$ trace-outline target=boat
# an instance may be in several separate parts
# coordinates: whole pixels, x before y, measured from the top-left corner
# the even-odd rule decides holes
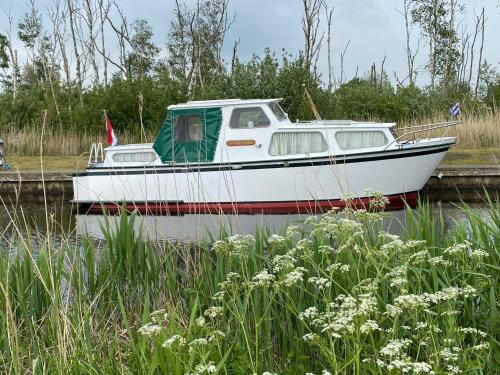
[[[192,101],[168,106],[165,120],[154,143],[119,145],[103,148],[101,144],[93,144],[87,170],[73,175],[74,201],[85,212],[118,212],[124,208],[129,211],[136,210],[142,213],[175,215],[192,214],[290,214],[323,212],[348,205],[355,208],[369,208],[375,197],[384,197],[387,209],[398,209],[416,204],[418,193],[423,187],[448,150],[456,141],[455,137],[415,138],[417,133],[458,125],[459,121],[445,122],[395,130],[395,123],[359,122],[348,120],[327,120],[317,119],[305,122],[292,122],[280,106],[281,99],[229,99],[223,100]]]

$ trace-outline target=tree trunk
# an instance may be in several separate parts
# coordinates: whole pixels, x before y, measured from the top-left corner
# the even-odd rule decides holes
[[[80,101],[80,105],[83,107],[84,103],[83,102],[83,82],[81,65],[81,61],[78,49],[76,37],[75,24],[74,14],[76,13],[72,5],[72,0],[67,0],[67,3],[69,15],[70,27],[73,45],[75,57],[76,65],[76,71],[78,87],[78,92]]]
[[[477,77],[475,89],[475,96],[477,97],[478,96],[478,92],[482,71],[481,67],[482,69],[481,63],[482,65],[483,52],[485,33],[485,14],[484,7],[483,7],[481,15],[482,22],[481,29],[481,42],[479,58],[478,65]]]
[[[332,21],[332,17],[334,9],[329,10],[327,3],[324,4],[327,23],[327,53],[328,75],[328,91],[332,92],[333,86],[333,71],[331,55],[332,40],[331,37]]]

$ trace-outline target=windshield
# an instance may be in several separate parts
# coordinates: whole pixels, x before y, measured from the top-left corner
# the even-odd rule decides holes
[[[279,121],[281,121],[287,118],[286,114],[285,113],[277,102],[271,102],[268,104],[270,108]]]

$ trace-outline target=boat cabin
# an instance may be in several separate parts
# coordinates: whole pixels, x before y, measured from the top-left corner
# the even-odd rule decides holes
[[[253,100],[230,99],[226,100],[194,101],[169,106],[166,117],[154,144],[142,144],[117,146],[106,148],[106,158],[99,166],[110,167],[140,165],[151,165],[196,164],[280,160],[332,156],[338,157],[343,155],[379,151],[400,147],[392,131],[393,123],[357,122],[349,120],[318,120],[307,122],[291,122],[287,115],[279,105],[280,99],[265,99]]]

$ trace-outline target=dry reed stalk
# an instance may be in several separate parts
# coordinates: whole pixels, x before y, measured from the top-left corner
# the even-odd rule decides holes
[[[421,138],[449,136],[457,137],[456,149],[470,149],[500,147],[500,110],[486,115],[473,114],[462,116],[459,120],[463,121],[463,124],[452,128],[444,128],[410,135],[409,138]],[[434,117],[422,119],[399,125],[401,126],[438,123],[443,121],[443,117]]]
[[[463,124],[455,128],[446,130],[440,129],[435,131],[415,135],[420,138],[427,137],[455,136],[458,138],[455,148],[464,149],[490,147],[500,147],[500,111],[495,111],[486,115],[474,114],[463,116]],[[92,134],[84,131],[80,132],[62,132],[57,129],[46,128],[43,143],[44,155],[51,156],[78,156],[89,152],[92,143],[105,143],[105,132],[99,135]],[[40,129],[29,127],[24,129],[10,128],[0,134],[6,141],[6,150],[8,155],[22,155],[26,156],[37,155],[39,150]],[[117,136],[121,144],[136,143],[141,139],[153,140],[156,135],[156,130],[152,131],[146,131],[142,134],[133,134],[129,132],[117,132]],[[434,117],[406,123],[400,126],[441,122],[443,117]]]

